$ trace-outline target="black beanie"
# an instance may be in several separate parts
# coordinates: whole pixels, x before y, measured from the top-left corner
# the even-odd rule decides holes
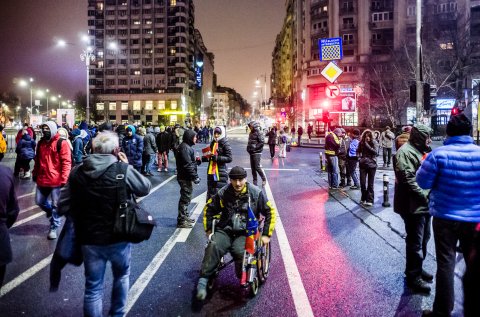
[[[242,179],[247,177],[247,173],[245,169],[239,166],[236,166],[232,168],[229,173],[229,178],[232,179]]]
[[[446,132],[448,136],[470,135],[472,131],[472,125],[469,119],[462,113],[451,117],[447,125]]]

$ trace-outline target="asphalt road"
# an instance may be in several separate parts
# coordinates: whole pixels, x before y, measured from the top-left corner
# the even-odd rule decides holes
[[[393,170],[380,168],[377,173],[375,206],[367,210],[358,204],[360,191],[342,190],[329,195],[325,173],[320,172],[318,148],[293,148],[286,159],[270,159],[266,146],[262,161],[268,180],[265,191],[278,209],[279,217],[272,243],[271,274],[254,299],[249,298],[240,286],[231,266],[220,273],[215,290],[203,306],[191,305],[206,241],[200,217],[193,229],[175,229],[179,188],[173,173],[156,173],[151,179],[154,190],[141,202],[156,218],[158,225],[150,240],[133,246],[131,268],[128,316],[375,316],[420,316],[422,309],[431,308],[433,296],[412,295],[404,285],[405,247],[403,221],[389,208],[382,207],[382,178],[385,173],[393,181]],[[56,242],[47,240],[48,222],[41,210],[34,205],[34,184],[29,180],[18,180],[16,185],[21,211],[17,224],[10,230],[15,260],[8,265],[5,283],[0,292],[0,316],[82,316],[84,283],[83,267],[66,266],[58,293],[49,293],[48,272],[50,257],[54,250]],[[249,166],[249,159],[245,149],[247,136],[243,128],[227,133],[233,148],[234,161],[231,165]],[[194,188],[192,211],[199,216],[204,203],[206,191],[206,163],[199,167],[202,183]],[[463,261],[457,267],[455,316],[461,316],[462,293],[459,277],[463,270]],[[104,302],[105,316],[108,311],[112,280],[109,268],[107,268]],[[434,245],[432,238],[425,266],[429,272],[436,272]],[[13,158],[7,158],[1,164],[13,166]],[[390,202],[393,197],[393,182],[390,186]],[[196,145],[199,152],[204,145]]]

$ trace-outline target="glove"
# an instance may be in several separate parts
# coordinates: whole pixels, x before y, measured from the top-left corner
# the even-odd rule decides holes
[[[213,155],[212,154],[211,159],[213,162],[217,162],[218,156],[217,155]]]
[[[194,184],[199,184],[201,180],[199,177],[197,177],[193,180]]]

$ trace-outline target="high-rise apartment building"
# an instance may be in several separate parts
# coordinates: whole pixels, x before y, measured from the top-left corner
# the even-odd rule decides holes
[[[408,93],[408,80],[415,80],[415,68],[411,69],[409,62],[415,64],[416,0],[285,0],[286,16],[282,30],[277,37],[276,46],[272,55],[272,95],[278,104],[292,109],[290,119],[286,124],[295,124],[304,126],[308,123],[315,123],[317,130],[323,130],[322,113],[329,110],[333,125],[353,126],[377,124],[384,119],[403,124],[407,123]],[[423,0],[423,41],[425,57],[430,56],[429,63],[439,72],[446,72],[448,67],[439,67],[443,65],[450,65],[450,73],[460,56],[454,56],[459,47],[466,47],[461,38],[468,41],[470,12],[470,0]],[[328,97],[328,85],[332,85],[321,73],[329,61],[320,61],[319,40],[336,37],[342,38],[343,58],[334,62],[343,72],[333,84],[338,88],[340,95],[336,100]],[[398,72],[398,66],[393,61],[397,60],[400,53],[413,49],[413,55],[403,63],[401,86],[394,74]],[[446,81],[449,85],[442,92],[449,94],[449,88],[457,92],[466,87],[454,83],[463,78],[460,69]],[[439,78],[447,78],[448,74],[434,76],[425,72],[424,80],[442,82]],[[402,93],[402,98],[394,97],[394,103],[380,99],[385,97],[384,93]],[[438,55],[432,55],[438,50]]]
[[[183,124],[185,119],[191,119],[198,114],[200,104],[194,101],[195,92],[201,86],[196,77],[198,61],[206,54],[199,54],[195,39],[194,16],[194,5],[192,0],[88,0],[88,22],[90,43],[96,58],[90,65],[89,80],[91,99],[90,103],[96,112],[98,121],[108,120],[125,123],[172,124],[178,122]],[[213,68],[213,56],[209,65]],[[202,49],[206,50],[202,42]]]

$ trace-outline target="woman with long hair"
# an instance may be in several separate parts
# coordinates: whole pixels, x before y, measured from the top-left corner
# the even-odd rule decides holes
[[[360,143],[357,150],[357,156],[360,158],[359,163],[360,176],[361,194],[361,203],[367,206],[373,206],[374,200],[374,182],[377,166],[378,142],[374,139],[373,134],[371,130],[365,130],[362,135]],[[368,180],[368,186],[366,185]]]

